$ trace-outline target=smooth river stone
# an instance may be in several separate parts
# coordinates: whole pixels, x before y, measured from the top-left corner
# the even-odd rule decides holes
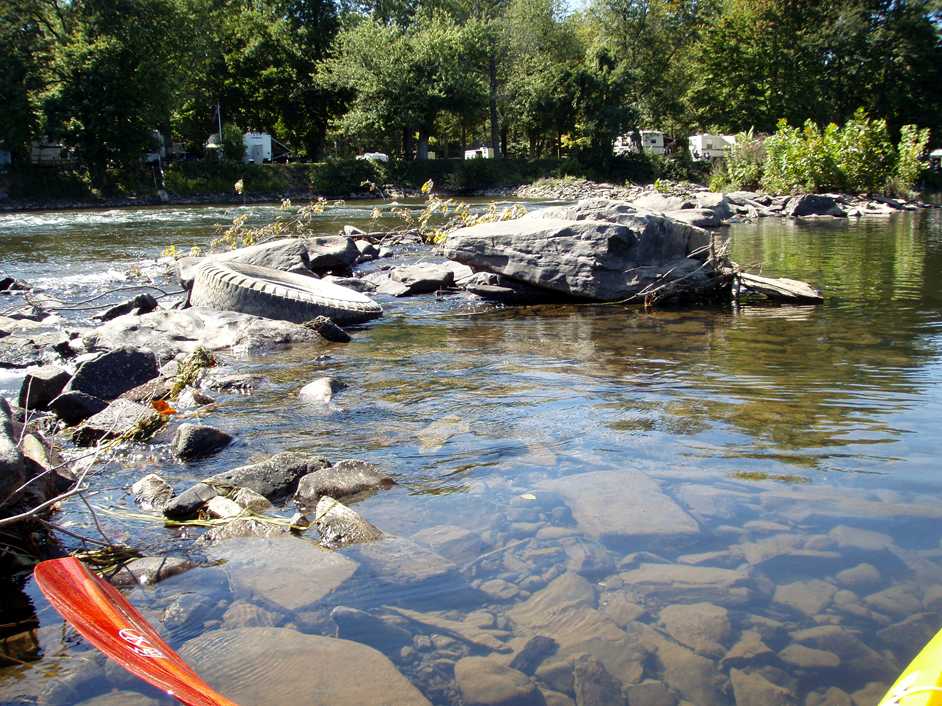
[[[287,628],[242,628],[207,632],[185,643],[179,652],[190,665],[213,686],[238,703],[256,706],[282,706],[286,704],[304,704],[308,706],[379,706],[428,705],[429,701],[377,650],[356,642],[316,635],[303,634]]]
[[[558,493],[566,500],[579,527],[586,534],[598,539],[654,538],[694,535],[699,532],[699,524],[673,500],[661,491],[659,484],[642,472],[628,470],[624,471],[600,471],[574,475],[541,484],[543,489]]]
[[[246,600],[260,599],[283,610],[292,611],[313,605],[342,585],[356,573],[359,564],[341,555],[318,547],[310,542],[290,536],[276,538],[257,538],[233,539],[210,548],[207,553],[211,559],[225,561],[224,568],[229,576],[234,592]]]

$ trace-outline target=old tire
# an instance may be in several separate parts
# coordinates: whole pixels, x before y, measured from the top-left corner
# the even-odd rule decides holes
[[[360,293],[344,287],[310,277],[232,261],[210,261],[201,264],[196,272],[190,298],[191,305],[220,310],[235,311],[273,319],[302,323],[325,315],[338,324],[360,323],[382,315],[382,309],[376,302]]]

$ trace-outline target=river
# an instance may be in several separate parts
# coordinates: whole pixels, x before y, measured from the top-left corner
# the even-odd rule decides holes
[[[824,305],[641,311],[603,305],[488,310],[460,295],[381,300],[386,315],[354,331],[352,343],[313,351],[303,347],[256,358],[222,357],[231,369],[260,376],[254,394],[221,393],[202,421],[235,433],[237,443],[211,459],[185,465],[170,456],[167,435],[118,456],[96,475],[91,500],[110,539],[211,564],[128,595],[222,692],[257,693],[252,703],[367,703],[371,679],[317,674],[318,664],[274,657],[235,639],[211,651],[200,640],[229,633],[290,644],[301,634],[337,636],[331,610],[340,605],[363,611],[389,631],[341,628],[341,636],[376,644],[408,682],[434,704],[487,703],[676,705],[777,704],[872,704],[942,622],[942,435],[942,209],[869,220],[794,222],[772,219],[730,227],[733,259],[765,274],[807,280],[826,292]],[[136,510],[127,487],[155,470],[181,490],[196,479],[284,450],[314,451],[333,460],[354,458],[376,463],[399,483],[355,504],[354,509],[405,546],[403,557],[382,563],[359,547],[341,551],[357,572],[324,596],[298,548],[238,543],[206,558],[192,543],[199,530],[167,528]],[[244,212],[260,222],[273,216],[274,206],[137,209],[0,215],[1,268],[64,300],[75,301],[150,277],[161,287],[175,288],[154,262],[166,245],[206,247],[219,225]],[[20,637],[5,648],[16,657],[0,670],[0,703],[150,704],[168,699],[110,667],[62,624],[31,582],[23,588],[37,615],[36,645]],[[298,405],[300,386],[326,374],[347,385],[327,409]],[[367,226],[374,203],[329,210],[317,223],[323,233],[336,233],[344,223]],[[77,533],[96,533],[84,506],[70,502],[57,520]],[[512,659],[534,635],[550,636],[559,646],[526,664]],[[15,396],[22,373],[1,370],[0,394]],[[63,312],[65,326],[90,312]],[[417,566],[431,549],[433,568]],[[396,262],[423,256],[407,251]]]

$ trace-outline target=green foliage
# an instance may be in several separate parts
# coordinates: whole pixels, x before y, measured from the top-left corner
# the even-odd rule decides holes
[[[235,181],[243,180],[244,192],[251,194],[281,194],[306,190],[307,180],[307,165],[290,165],[270,164],[258,165],[210,158],[203,160],[196,160],[181,162],[170,165],[165,171],[165,186],[169,192],[179,195],[218,194],[232,194]]]
[[[245,150],[242,129],[232,123],[227,122],[223,125],[222,130],[221,141],[223,153],[223,157],[228,160],[236,162],[241,162],[245,154]]]
[[[365,194],[369,192],[368,181],[382,186],[386,181],[386,170],[382,163],[369,160],[343,159],[332,159],[310,166],[309,177],[312,190],[318,194],[331,197],[343,197],[355,194]]]
[[[712,179],[718,174],[723,181],[723,185],[735,189],[746,189],[750,190],[759,188],[762,180],[764,163],[766,159],[766,152],[764,141],[755,137],[752,130],[736,135],[736,143],[731,147],[725,160],[719,162],[720,168],[711,174],[711,189],[714,185]]]
[[[919,129],[914,125],[904,125],[901,130],[901,135],[897,150],[897,169],[896,176],[898,180],[897,185],[900,190],[909,190],[913,188],[926,168],[926,163],[921,160],[929,144],[930,133],[928,129]]]
[[[763,188],[775,193],[802,191],[812,192],[834,190],[847,190],[857,192],[875,192],[883,189],[896,172],[897,152],[893,147],[885,120],[871,120],[861,109],[842,127],[830,123],[822,132],[812,121],[807,121],[803,129],[792,127],[783,119],[779,123],[776,133],[765,141],[766,157],[762,182]]]

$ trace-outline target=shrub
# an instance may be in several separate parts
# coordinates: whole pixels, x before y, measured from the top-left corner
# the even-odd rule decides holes
[[[891,141],[888,128],[885,120],[870,120],[862,109],[858,109],[839,131],[834,127],[835,139],[833,146],[833,159],[842,178],[839,187],[860,192],[874,192],[882,189],[896,169],[896,154]]]
[[[721,190],[714,187],[714,179],[723,184],[721,188],[728,187],[734,189],[755,189],[760,187],[762,181],[764,164],[766,159],[766,151],[763,139],[754,137],[753,130],[737,134],[735,144],[731,146],[726,159],[720,161],[715,165],[710,177],[710,185],[712,190]]]
[[[243,131],[236,125],[232,123],[224,123],[222,130],[221,140],[224,158],[233,161],[242,161],[245,153],[245,148],[243,138]]]
[[[926,167],[925,163],[920,160],[928,145],[930,136],[929,129],[919,129],[914,125],[906,125],[901,128],[901,135],[897,150],[897,159],[896,180],[897,188],[903,190],[911,190],[919,180]]]
[[[165,185],[168,191],[180,195],[215,194],[232,194],[235,182],[242,179],[244,193],[267,194],[281,194],[296,189],[298,180],[296,165],[279,165],[273,164],[255,165],[232,161],[209,158],[204,160],[193,160],[171,164],[165,171]]]

